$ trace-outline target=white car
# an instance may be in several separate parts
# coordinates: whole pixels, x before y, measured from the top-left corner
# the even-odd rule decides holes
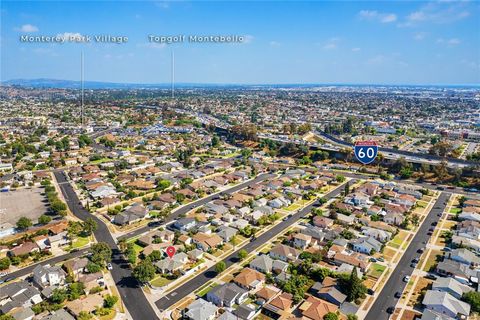
[[[404,277],[403,280],[404,282],[408,282],[410,279],[410,275],[409,277],[408,275]]]
[[[107,267],[108,270],[112,270],[113,268],[112,264],[110,262],[109,264],[108,262]]]

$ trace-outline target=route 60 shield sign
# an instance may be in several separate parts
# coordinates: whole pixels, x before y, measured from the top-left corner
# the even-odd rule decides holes
[[[358,161],[362,163],[363,164],[368,164],[372,163],[375,159],[378,153],[378,146],[375,141],[357,141],[354,146],[354,153]]]

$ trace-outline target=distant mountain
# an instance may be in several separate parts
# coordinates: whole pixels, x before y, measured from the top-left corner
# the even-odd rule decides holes
[[[400,88],[427,88],[431,89],[452,88],[471,88],[478,89],[480,85],[416,85],[372,84],[350,84],[346,83],[328,84],[247,84],[219,84],[197,83],[175,83],[175,88],[218,88],[243,89],[247,88],[252,89],[281,88],[300,88],[331,87],[331,88],[340,87],[366,88],[371,87]],[[3,81],[0,84],[3,86],[17,86],[35,88],[81,89],[81,81],[40,78],[38,79],[15,79]],[[84,81],[84,89],[170,89],[171,83],[150,84],[140,83],[121,83],[94,81]]]

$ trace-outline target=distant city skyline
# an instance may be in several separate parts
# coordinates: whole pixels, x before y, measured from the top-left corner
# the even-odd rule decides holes
[[[325,84],[452,85],[460,84],[475,85],[480,83],[480,3],[472,1],[411,1],[382,2],[374,1],[265,2],[141,1],[102,2],[88,1],[47,2],[3,1],[1,12],[1,80],[41,78],[80,81],[80,53],[85,52],[85,80],[116,83],[169,84],[171,79],[171,53],[175,51],[175,82],[180,83],[211,84]],[[19,41],[22,35],[27,37],[56,36],[93,36],[98,35],[128,37],[128,43],[118,44],[92,41],[88,43],[31,43]],[[168,36],[228,36],[242,38],[243,42],[219,43],[195,43],[187,41],[170,44],[149,41],[149,35]]]

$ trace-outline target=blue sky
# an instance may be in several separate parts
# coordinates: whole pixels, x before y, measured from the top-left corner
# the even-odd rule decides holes
[[[480,84],[480,1],[436,1],[317,1],[313,2],[195,1],[158,2],[154,1],[2,1],[1,16],[1,48],[2,80],[44,78],[78,80],[80,76],[80,51],[85,54],[85,79],[94,81],[145,83],[165,83],[170,81],[171,51],[175,52],[175,77],[177,82],[259,84],[274,83],[441,84]],[[41,36],[53,36],[66,33],[78,33],[84,35],[110,34],[129,37],[127,44],[79,43],[51,44],[20,43],[20,35]],[[148,43],[149,34],[160,35],[242,35],[247,41],[240,44],[199,44],[187,43],[168,45]]]

